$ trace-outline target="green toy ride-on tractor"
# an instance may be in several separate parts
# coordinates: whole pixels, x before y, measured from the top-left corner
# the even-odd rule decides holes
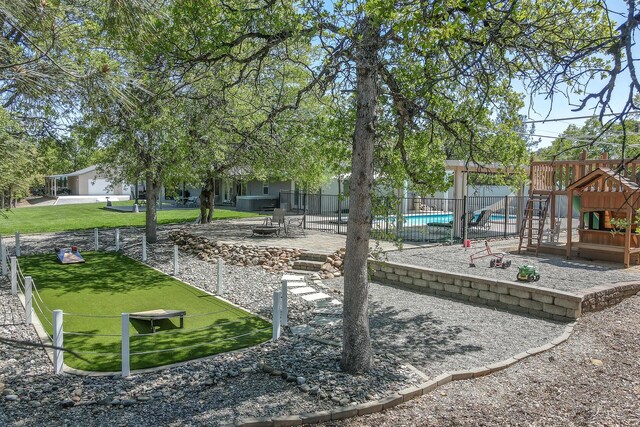
[[[536,267],[531,265],[524,265],[519,268],[517,275],[517,280],[522,281],[526,281],[530,282],[537,281],[541,278]]]

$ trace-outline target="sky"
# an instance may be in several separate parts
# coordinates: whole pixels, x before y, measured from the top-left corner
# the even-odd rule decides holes
[[[541,95],[536,97],[531,101],[527,95],[526,104],[519,112],[527,117],[526,121],[534,122],[536,139],[541,136],[541,142],[537,148],[541,148],[550,145],[553,140],[565,131],[568,126],[573,124],[580,127],[588,120],[585,116],[599,115],[599,110],[594,110],[595,102],[591,102],[583,110],[576,111],[583,96],[573,94],[568,98],[561,94],[557,94],[552,101]],[[620,112],[627,97],[630,80],[627,74],[617,80],[612,99],[612,108],[614,113]],[[604,83],[591,84],[592,90],[601,89]]]
[[[525,99],[525,106],[520,110],[521,114],[527,116],[528,121],[550,120],[546,122],[535,123],[535,134],[547,136],[542,138],[538,148],[546,147],[570,125],[574,124],[579,127],[583,125],[587,119],[568,119],[574,117],[582,117],[594,114],[594,103],[589,104],[582,111],[574,111],[580,103],[582,96],[571,93],[568,98],[562,94],[557,94],[552,102],[543,96],[537,96],[532,99],[527,95]],[[612,105],[615,113],[619,112],[627,97],[630,77],[626,74],[619,77],[615,87]],[[624,0],[608,0],[608,6],[613,11],[626,13],[626,6]],[[589,87],[592,91],[601,89],[603,85],[602,81],[591,83]],[[621,22],[621,17],[611,14],[611,18],[616,22]],[[561,118],[564,120],[556,121]]]

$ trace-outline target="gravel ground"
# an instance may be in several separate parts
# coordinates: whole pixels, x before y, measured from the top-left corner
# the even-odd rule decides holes
[[[640,295],[626,300],[620,304],[605,311],[587,314],[579,321],[572,336],[565,342],[549,351],[527,359],[503,371],[479,379],[453,382],[422,397],[381,413],[330,424],[336,426],[496,426],[500,425],[543,426],[640,426]]]
[[[314,340],[286,334],[281,340],[238,352],[226,354],[124,379],[117,377],[99,377],[53,376],[50,363],[42,350],[22,349],[0,342],[0,425],[215,425],[224,424],[242,416],[271,416],[319,410],[379,398],[394,391],[416,384],[445,371],[474,367],[494,362],[549,341],[561,333],[565,325],[430,296],[417,294],[376,284],[370,284],[371,333],[376,354],[373,370],[368,375],[352,376],[343,374],[337,367],[341,348]],[[225,266],[225,298],[267,318],[271,317],[272,291],[279,287],[279,274],[266,273],[261,268]],[[17,299],[7,294],[6,279],[0,285],[0,337],[34,341],[36,337],[32,329],[25,326]],[[23,254],[51,251],[54,246],[78,245],[92,249],[93,235],[85,232],[23,237]],[[183,254],[180,258],[180,278],[196,286],[212,291],[216,288],[215,265]],[[162,227],[161,244],[149,249],[150,265],[169,273],[172,268],[172,248],[165,235],[174,227]],[[290,296],[290,326],[315,320],[311,304]],[[121,230],[123,251],[134,258],[140,256],[139,229]],[[339,321],[325,326],[316,325],[318,337],[340,342],[341,325]],[[332,296],[341,300],[342,280],[325,281]],[[101,247],[113,245],[113,231],[101,233]],[[294,381],[290,384],[275,373],[287,372]],[[266,373],[264,364],[277,372]],[[420,376],[410,365],[424,371]]]
[[[403,289],[372,283],[369,288],[371,337],[379,351],[392,352],[433,378],[446,371],[468,369],[493,363],[505,359],[528,349],[542,345],[562,334],[566,324],[520,315],[483,306],[462,303],[455,300],[414,293]],[[322,337],[328,339],[341,333],[339,326],[324,328]],[[342,279],[324,282],[341,290]]]
[[[55,376],[43,350],[21,349],[0,342],[0,425],[85,425],[89,418],[92,425],[113,425],[115,419],[119,425],[222,425],[244,416],[272,416],[328,409],[337,406],[374,399],[421,382],[422,378],[391,353],[376,352],[373,370],[368,375],[356,376],[344,375],[339,368],[340,348],[286,333],[281,340],[247,349],[123,379],[118,376],[97,377]],[[280,274],[268,273],[257,267],[248,268],[225,266],[225,298],[270,319],[273,290],[280,287]],[[0,337],[30,341],[37,340],[33,329],[24,325],[24,317],[17,298],[8,295],[8,282],[4,278],[0,284]],[[22,254],[52,251],[53,246],[75,245],[92,248],[93,237],[84,232],[23,237]],[[180,259],[180,278],[210,291],[216,289],[215,265],[184,254]],[[149,264],[166,272],[172,271],[172,246],[167,240],[167,227],[160,237],[161,245],[149,245]],[[290,324],[310,320],[313,306],[300,299],[289,298]],[[134,258],[140,256],[138,230],[121,230],[122,250]],[[101,233],[102,243],[113,242],[113,234]],[[284,373],[294,380],[289,383],[280,376]],[[275,372],[265,372],[265,365],[271,367]]]
[[[488,267],[491,257],[481,258],[475,262],[476,267],[469,267],[470,255],[484,250],[482,242],[473,242],[473,248],[464,249],[461,245],[445,246],[435,246],[385,252],[387,259],[392,262],[397,262],[441,270],[511,281],[517,281],[516,276],[519,266],[527,264],[537,266],[541,276],[540,281],[529,283],[533,285],[567,291],[589,288],[600,284],[640,280],[640,266],[625,269],[621,263],[593,262],[581,259],[572,259],[568,260],[563,257],[540,253],[538,257],[523,254],[517,255],[517,240],[489,242],[493,253],[502,251],[509,252],[505,259],[512,260],[512,266],[505,269]]]

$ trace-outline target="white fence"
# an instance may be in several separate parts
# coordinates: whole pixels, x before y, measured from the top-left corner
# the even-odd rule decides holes
[[[63,373],[64,361],[64,336],[104,337],[119,337],[121,342],[121,352],[80,351],[73,349],[73,354],[80,357],[92,355],[107,358],[121,358],[121,374],[127,377],[130,373],[130,361],[132,356],[141,356],[192,349],[221,342],[221,339],[184,346],[154,350],[131,352],[131,342],[141,338],[151,336],[160,337],[165,335],[213,329],[212,325],[188,329],[184,328],[146,333],[129,334],[130,314],[126,313],[111,316],[76,313],[64,313],[61,309],[50,309],[42,298],[36,285],[30,276],[25,276],[20,266],[17,256],[10,255],[10,249],[0,239],[0,249],[3,275],[10,275],[11,295],[21,294],[24,298],[25,318],[27,324],[33,324],[32,319],[34,313],[43,324],[43,330],[53,347],[53,361],[55,374]],[[272,340],[277,340],[280,336],[282,328],[287,325],[287,280],[283,277],[281,290],[273,291],[273,325],[267,328],[255,329],[239,335],[223,338],[222,341],[239,340],[248,336],[272,329]],[[120,322],[120,334],[99,334],[65,330],[65,319],[69,317],[100,318]],[[217,260],[217,291],[219,296],[224,292],[223,281],[223,261]],[[232,307],[224,310],[193,315],[184,315],[182,319],[190,319],[208,316],[217,318],[221,313],[236,309]],[[173,272],[176,276],[179,271],[179,250],[177,245],[173,245]],[[101,246],[99,229],[94,229],[93,236],[94,249],[99,250]],[[143,235],[140,242],[142,260],[147,260],[147,247],[146,240]],[[116,229],[113,244],[114,249],[121,250],[120,233]],[[19,233],[16,233],[14,254],[21,253],[21,242]],[[243,318],[215,324],[215,328],[239,322]],[[138,245],[129,243],[129,250]],[[247,312],[247,317],[254,316]],[[51,330],[52,334],[46,331]]]

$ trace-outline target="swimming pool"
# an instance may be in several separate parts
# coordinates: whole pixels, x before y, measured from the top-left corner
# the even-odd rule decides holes
[[[430,223],[446,224],[453,221],[453,213],[435,213],[431,214],[411,214],[403,216],[403,225],[408,226],[424,226]],[[396,216],[390,216],[388,217],[376,217],[374,220],[374,224],[380,225],[386,223],[387,221],[391,224],[395,224],[396,220]],[[504,221],[505,218],[504,214],[492,214],[490,218],[493,221]],[[516,215],[509,215],[507,220],[516,220]],[[475,214],[474,219],[477,218],[477,214]]]

